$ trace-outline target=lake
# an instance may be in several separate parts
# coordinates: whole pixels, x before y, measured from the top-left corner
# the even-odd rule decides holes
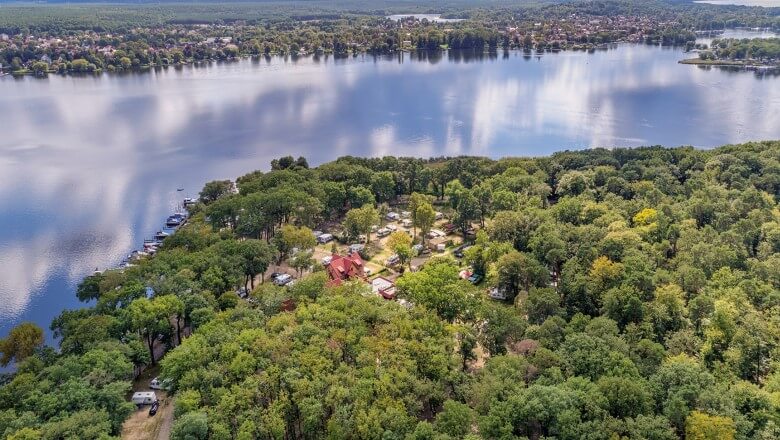
[[[114,266],[160,228],[162,221],[185,196],[195,196],[206,180],[235,177],[255,169],[267,169],[270,159],[284,155],[306,156],[313,165],[344,155],[484,155],[492,157],[549,154],[555,151],[599,146],[686,145],[709,147],[752,140],[780,138],[780,78],[677,64],[688,55],[677,49],[622,44],[616,48],[591,54],[576,51],[525,57],[522,51],[479,56],[451,53],[436,55],[403,54],[389,57],[360,56],[344,60],[321,58],[250,60],[162,70],[141,74],[35,78],[0,77],[0,273],[0,336],[21,321],[32,320],[45,328],[62,309],[80,306],[74,294],[76,284],[92,271]]]

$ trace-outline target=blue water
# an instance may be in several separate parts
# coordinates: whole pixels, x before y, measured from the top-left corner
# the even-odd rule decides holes
[[[0,78],[0,336],[21,321],[31,320],[45,327],[65,307],[78,307],[74,287],[83,276],[114,265],[156,231],[183,196],[195,196],[205,180],[234,177],[252,170],[267,168],[272,157],[304,155],[314,165],[347,154],[365,156],[398,155],[546,155],[558,150],[598,146],[681,145],[708,147],[751,140],[780,138],[780,78],[676,64],[688,55],[676,49],[621,44],[617,49],[590,54],[570,52],[529,57],[517,52],[487,56],[445,54],[434,58],[407,54],[391,57],[249,60],[127,75],[104,75],[96,77]]]

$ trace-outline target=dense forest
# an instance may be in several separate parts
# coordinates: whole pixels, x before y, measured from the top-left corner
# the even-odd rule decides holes
[[[122,268],[88,276],[75,292],[87,307],[63,312],[51,325],[60,349],[43,345],[43,331],[30,323],[21,324],[0,342],[0,362],[17,367],[0,385],[0,437],[7,439],[116,439],[124,421],[134,410],[127,393],[137,373],[160,362],[161,376],[170,380],[176,405],[172,439],[656,439],[777,439],[780,427],[780,142],[758,142],[707,150],[662,147],[564,152],[541,158],[343,158],[311,169],[304,158],[275,159],[270,171],[256,171],[232,182],[217,181],[206,184],[186,226],[167,238],[158,253]],[[311,230],[329,224],[345,244],[362,232],[374,244],[371,227],[387,209],[411,209],[414,226],[430,230],[433,207],[454,224],[453,236],[472,244],[460,257],[451,248],[415,267],[396,267],[399,302],[381,299],[360,279],[334,286],[308,250],[316,247]],[[265,273],[285,263],[302,275],[293,286],[279,287],[266,281]],[[393,245],[397,253],[426,236],[414,233]],[[466,282],[458,273],[465,267],[485,278]],[[504,300],[490,298],[487,292],[502,292]]]

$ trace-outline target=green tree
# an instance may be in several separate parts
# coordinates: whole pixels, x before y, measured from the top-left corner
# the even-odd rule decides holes
[[[438,414],[435,420],[434,427],[436,431],[448,435],[453,438],[462,438],[469,433],[474,419],[471,408],[465,404],[451,400],[444,401],[442,412]]]
[[[128,312],[131,328],[139,333],[146,343],[152,365],[156,365],[156,358],[154,350],[155,343],[157,336],[165,333],[169,327],[170,311],[164,301],[150,300],[143,297],[132,302],[128,308]]]
[[[289,257],[294,248],[302,251],[311,249],[316,246],[316,240],[311,230],[306,227],[296,227],[292,225],[283,225],[273,238],[273,242],[278,252],[278,263]]]
[[[0,340],[0,353],[3,353],[0,357],[0,366],[6,366],[13,361],[20,362],[32,355],[36,349],[43,345],[44,341],[42,329],[33,323],[28,322],[24,322],[11,329],[7,337]]]
[[[201,191],[199,195],[200,197],[200,201],[207,205],[230,193],[232,189],[232,182],[228,180],[223,180],[219,181],[212,181],[207,183]]]
[[[535,324],[542,324],[548,317],[555,316],[559,316],[563,314],[563,310],[560,305],[561,299],[559,295],[554,289],[548,288],[531,288],[525,302],[524,307],[530,323]]]
[[[528,291],[532,286],[545,287],[549,278],[548,270],[531,256],[515,251],[513,251],[500,257],[496,263],[499,285],[509,293],[512,300],[521,290]]]
[[[249,239],[240,242],[239,247],[244,266],[244,273],[252,290],[255,286],[254,281],[257,275],[261,275],[261,282],[265,281],[265,273],[271,264],[276,258],[277,252],[273,245],[260,240]],[[244,285],[248,284],[245,279]]]
[[[407,274],[397,280],[396,285],[401,294],[411,299],[414,303],[425,307],[435,312],[443,319],[451,322],[468,311],[473,301],[473,294],[467,288],[465,283],[458,278],[458,270],[453,261],[441,258],[429,261],[421,271]]]
[[[425,243],[425,239],[427,234],[431,229],[435,221],[435,212],[431,204],[426,202],[419,205],[415,212],[414,218],[415,226],[419,228],[423,244]]]
[[[208,426],[208,418],[206,414],[202,412],[189,412],[176,420],[171,430],[171,440],[207,440],[209,431]]]
[[[375,196],[377,202],[382,203],[391,201],[395,198],[396,192],[396,186],[395,179],[391,171],[382,171],[373,175],[371,181],[371,188]]]
[[[372,205],[365,205],[360,208],[355,208],[348,211],[344,223],[345,227],[353,237],[361,234],[365,234],[367,243],[370,242],[371,228],[379,222],[379,216],[376,208]]]
[[[734,421],[728,417],[710,415],[699,411],[693,411],[686,420],[685,433],[686,439],[693,440],[734,440],[736,432]]]

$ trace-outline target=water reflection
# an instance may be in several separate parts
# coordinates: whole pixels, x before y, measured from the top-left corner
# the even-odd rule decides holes
[[[320,163],[340,155],[443,155],[474,154],[494,156],[547,154],[565,148],[648,144],[712,146],[755,139],[780,138],[776,115],[780,105],[780,91],[775,78],[759,78],[743,72],[708,71],[675,63],[685,56],[679,50],[646,46],[621,46],[613,50],[584,53],[463,52],[411,53],[390,56],[266,58],[155,70],[139,75],[0,79],[0,176],[0,335],[21,320],[34,320],[45,326],[64,307],[75,307],[74,285],[84,274],[114,264],[156,229],[182,196],[194,195],[206,179],[231,178],[254,169],[266,167],[271,158],[286,154],[307,156],[311,163]]]

